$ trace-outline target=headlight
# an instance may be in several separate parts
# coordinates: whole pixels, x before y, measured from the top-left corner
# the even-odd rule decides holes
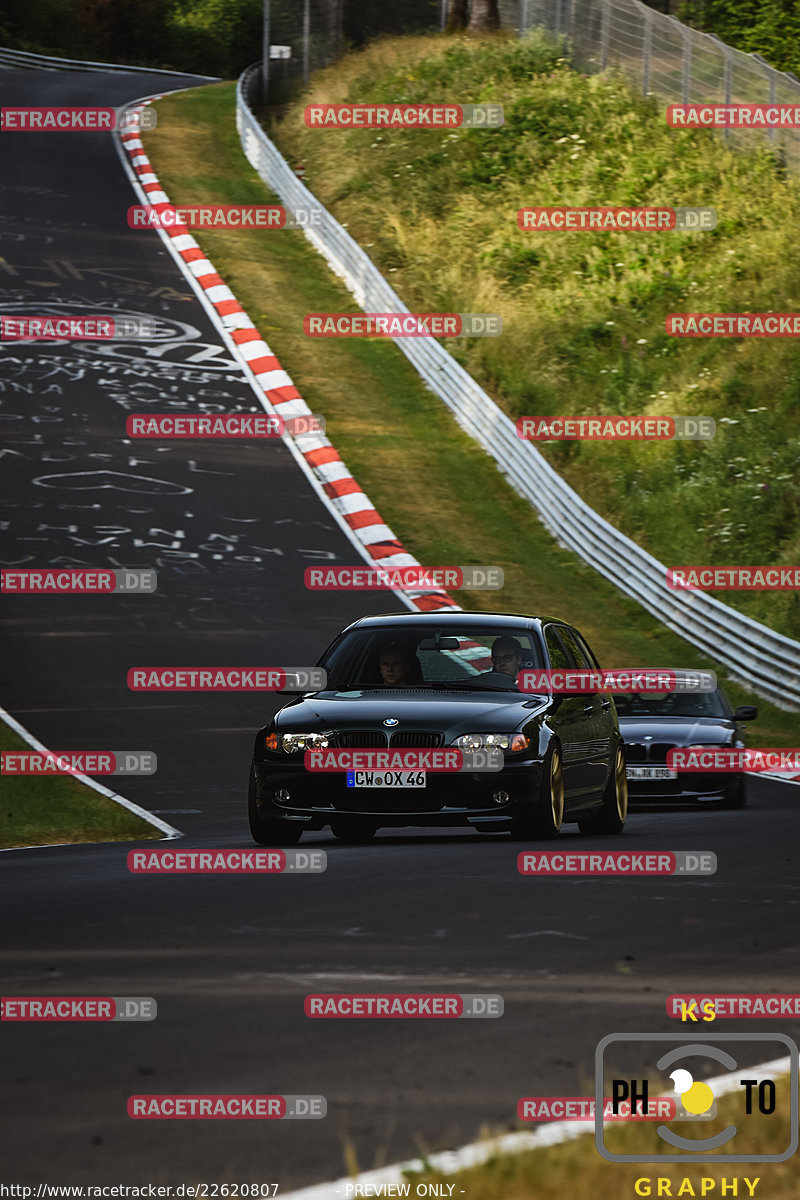
[[[531,739],[521,733],[476,733],[463,735],[456,739],[454,745],[463,751],[468,751],[484,749],[501,749],[506,752],[513,753],[527,750],[531,743]]]
[[[330,744],[331,735],[327,733],[307,732],[296,732],[280,734],[274,732],[265,736],[265,747],[272,752],[282,752],[288,754],[294,754],[308,749],[327,748]]]

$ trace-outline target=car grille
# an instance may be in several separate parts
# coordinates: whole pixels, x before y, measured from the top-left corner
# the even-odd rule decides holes
[[[405,731],[392,734],[390,740],[391,748],[414,748],[425,749],[442,747],[444,740],[444,735],[438,732],[422,731]]]
[[[369,730],[339,732],[336,736],[336,743],[339,748],[387,748],[387,736],[379,731]]]
[[[385,748],[390,747],[394,749],[408,748],[427,749],[441,747],[444,743],[444,736],[441,732],[421,731],[404,731],[391,734],[373,730],[343,731],[335,735],[338,748]]]
[[[626,741],[625,745],[626,761],[630,765],[646,763],[666,765],[668,751],[675,749],[675,744],[658,742],[639,743]]]

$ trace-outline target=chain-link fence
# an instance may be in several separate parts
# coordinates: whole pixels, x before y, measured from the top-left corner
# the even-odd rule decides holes
[[[269,103],[273,106],[285,104],[307,83],[312,73],[330,64],[347,49],[357,48],[382,35],[396,35],[434,31],[440,27],[442,0],[403,0],[392,5],[384,0],[270,0],[270,70]]]
[[[601,71],[614,65],[629,74],[645,94],[652,94],[667,103],[729,103],[800,104],[800,79],[770,67],[760,56],[735,50],[711,34],[703,34],[637,0],[497,0],[501,29],[521,34],[538,26],[566,39],[575,64],[582,70]],[[331,63],[347,48],[357,47],[382,34],[429,32],[445,28],[451,0],[404,0],[399,4],[389,4],[384,0],[271,0],[270,105],[284,105],[309,79],[312,72]],[[794,169],[800,168],[800,130],[772,128],[763,130],[726,129],[722,135],[732,144],[752,144],[765,137],[782,151],[785,164]]]
[[[759,56],[732,49],[715,36],[695,30],[637,0],[520,0],[516,4],[501,0],[501,10],[519,9],[516,20],[512,18],[508,26],[527,30],[539,26],[566,38],[577,66],[586,71],[600,71],[615,65],[633,77],[644,94],[651,94],[668,103],[751,103],[800,105],[800,81],[794,75],[773,69]],[[785,164],[796,171],[800,165],[800,130],[772,128],[767,130],[725,130],[724,137],[735,145],[754,144],[765,137],[781,149]]]

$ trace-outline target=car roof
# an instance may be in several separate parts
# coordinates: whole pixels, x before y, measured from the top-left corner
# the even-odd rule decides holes
[[[426,613],[403,613],[379,614],[362,618],[351,624],[344,630],[395,627],[399,626],[409,628],[419,625],[439,625],[443,627],[468,623],[475,629],[519,628],[521,623],[530,628],[540,628],[544,623],[553,622],[564,625],[569,623],[553,617],[516,614],[445,610]]]

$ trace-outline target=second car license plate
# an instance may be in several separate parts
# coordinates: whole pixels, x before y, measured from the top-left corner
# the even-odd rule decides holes
[[[426,788],[426,771],[383,771],[349,770],[347,774],[347,786],[362,788]]]
[[[665,767],[632,767],[630,766],[626,768],[626,775],[629,780],[673,780],[677,778],[677,772]]]

